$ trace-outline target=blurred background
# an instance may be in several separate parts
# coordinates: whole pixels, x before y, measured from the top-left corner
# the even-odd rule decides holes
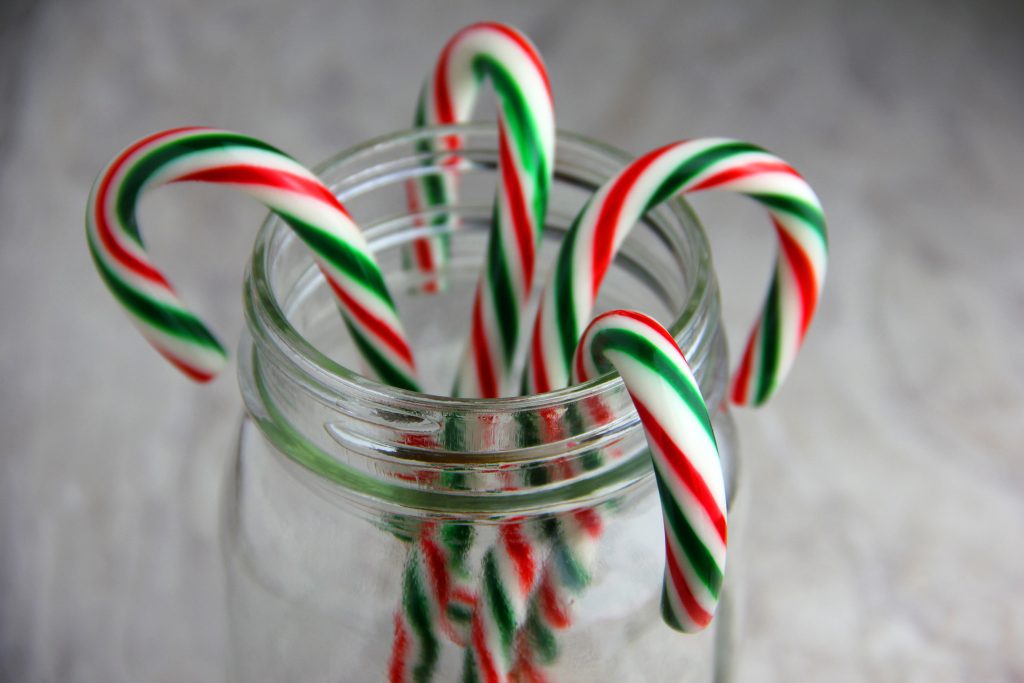
[[[114,153],[143,134],[177,125],[208,124],[262,137],[311,165],[366,138],[407,127],[421,81],[447,36],[471,20],[492,19],[513,23],[533,39],[549,64],[559,125],[637,154],[680,137],[723,135],[752,140],[791,161],[819,191],[830,220],[832,259],[822,310],[788,385],[768,408],[738,413],[743,448],[754,485],[748,536],[749,600],[739,681],[1024,681],[1024,274],[1024,5],[1018,2],[824,1],[749,2],[420,2],[309,0],[3,0],[0,11],[0,680],[26,683],[222,680],[225,640],[217,509],[242,407],[231,371],[205,388],[184,381],[135,334],[92,270],[83,238],[82,211],[93,177]],[[242,330],[241,278],[263,208],[234,194],[189,186],[155,194],[142,211],[147,241],[188,299],[231,341]],[[693,201],[712,241],[734,347],[760,299],[773,242],[756,207],[723,195]]]

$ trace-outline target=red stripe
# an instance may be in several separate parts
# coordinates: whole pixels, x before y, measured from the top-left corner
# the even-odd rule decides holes
[[[474,612],[472,623],[472,635],[473,647],[476,654],[476,660],[484,683],[500,683],[499,677],[492,657],[486,642],[482,620],[482,614],[480,608]]]
[[[603,525],[601,515],[597,513],[596,509],[590,508],[584,508],[575,512],[574,515],[577,521],[586,533],[592,538],[596,538],[601,534]]]
[[[125,268],[140,277],[163,286],[173,293],[173,289],[161,273],[146,261],[141,260],[124,248],[114,235],[106,216],[106,207],[114,178],[132,157],[140,150],[165,138],[194,131],[208,130],[200,127],[187,127],[168,130],[151,135],[136,142],[124,150],[111,165],[104,175],[97,189],[94,211],[94,220],[101,243],[109,254]]]
[[[677,479],[694,497],[705,512],[723,543],[727,543],[727,523],[725,517],[700,474],[693,466],[689,459],[658,422],[647,408],[636,396],[631,393],[636,408],[648,437],[664,455],[665,462]]]
[[[447,75],[451,54],[457,42],[467,28],[459,32],[446,43],[439,56],[438,61],[435,67],[433,87],[433,97],[435,108],[435,114],[437,123],[442,125],[456,123],[453,104],[450,98],[451,91]],[[451,150],[451,140],[448,146]]]
[[[432,536],[434,529],[433,524],[426,524],[421,531],[420,543],[430,575],[429,580],[439,609],[440,617],[444,619],[450,593],[450,586],[446,560],[441,550],[434,541]]]
[[[680,567],[666,535],[666,570],[670,578],[671,584],[675,589],[690,619],[701,628],[706,627],[712,619],[712,614],[708,613],[697,601],[690,589]]]
[[[407,204],[409,208],[410,213],[418,214],[422,211],[422,206],[420,201],[417,182],[413,180],[407,180],[405,184],[405,191]],[[416,214],[415,219],[415,225],[420,226],[424,224],[422,217]]]
[[[455,602],[466,606],[470,608],[474,607],[476,603],[476,597],[472,592],[464,587],[460,587],[456,586],[451,594],[451,602]]]
[[[531,547],[522,533],[522,527],[518,524],[506,524],[502,530],[502,535],[507,554],[512,561],[515,568],[521,593],[525,595],[530,592],[536,579],[536,566]]]
[[[686,192],[694,192],[708,189],[753,175],[764,173],[785,173],[800,178],[798,172],[783,161],[760,161],[726,169],[705,179],[699,183],[688,188]]]
[[[213,379],[216,375],[216,373],[207,372],[199,369],[175,355],[170,351],[162,347],[155,342],[147,339],[156,350],[167,360],[179,370],[191,379],[199,383],[206,383]]]
[[[403,625],[401,615],[396,613],[394,619],[394,630],[392,654],[391,659],[389,663],[388,674],[389,683],[404,683],[405,679],[405,665],[409,647],[408,634]]]
[[[618,177],[610,189],[598,216],[593,242],[591,296],[592,300],[596,300],[598,291],[614,254],[614,238],[617,230],[629,230],[633,225],[621,225],[623,206],[639,177],[661,156],[677,145],[673,144],[651,151],[628,166]]]
[[[755,342],[758,335],[760,324],[758,324],[751,333],[747,343],[739,365],[733,379],[733,385],[731,399],[736,405],[746,405],[749,399],[750,379],[753,366],[753,359],[756,346]]]
[[[498,390],[494,370],[490,361],[490,351],[488,346],[482,311],[481,292],[479,288],[474,300],[472,326],[472,351],[480,394],[479,398],[498,398]]]
[[[539,589],[539,595],[540,605],[546,620],[553,627],[560,630],[566,629],[572,625],[572,617],[560,602],[553,583],[552,574],[546,573]]]
[[[432,273],[435,269],[432,250],[429,238],[419,238],[414,243],[414,252],[417,264],[422,272]]]
[[[591,328],[588,326],[584,333],[583,337],[577,345],[577,349],[574,355],[576,375],[579,382],[585,382],[591,379],[587,375],[584,355],[589,344],[587,341],[588,333]]]
[[[603,399],[597,396],[592,396],[585,399],[586,404],[591,417],[591,421],[594,426],[598,426],[606,424],[612,419],[613,414],[610,408]]]
[[[542,672],[538,666],[532,661],[530,647],[524,636],[521,641],[521,645],[517,650],[518,654],[515,667],[511,673],[510,679],[519,683],[548,683],[548,679]]]
[[[801,303],[802,317],[800,327],[800,337],[798,341],[802,341],[812,320],[816,306],[818,295],[818,287],[813,268],[808,255],[797,241],[780,223],[774,215],[772,221],[775,227],[782,251],[797,282]]]
[[[360,305],[357,301],[347,294],[325,269],[321,267],[322,272],[331,288],[350,314],[409,365],[409,367],[414,369],[414,362],[410,348],[399,334],[378,317]]]
[[[546,368],[546,364],[542,350],[541,333],[541,321],[542,315],[538,315],[538,321],[536,325],[531,343],[532,372],[533,376],[535,393],[545,393],[550,391],[550,387]]]
[[[499,121],[499,150],[502,182],[513,222],[513,231],[518,249],[522,271],[524,276],[524,291],[527,295],[531,291],[534,266],[534,232],[531,227],[522,187],[509,148],[506,129],[503,122]],[[497,239],[496,235],[491,239]]]
[[[192,181],[222,184],[249,185],[259,185],[301,194],[322,201],[351,219],[347,212],[334,195],[320,181],[303,177],[287,171],[246,164],[238,164],[206,168],[183,175],[169,182],[185,182]]]
[[[413,241],[412,252],[415,263],[421,272],[433,273],[435,268],[433,262],[430,238],[422,237]],[[422,205],[420,201],[416,181],[409,180],[405,183],[407,204],[411,213],[416,214],[414,222],[417,227],[425,225],[422,217],[418,215],[422,209]],[[430,282],[425,285],[425,290],[430,291],[436,289],[436,282]]]
[[[561,418],[562,415],[558,408],[549,407],[541,410],[541,416],[544,428],[542,438],[545,443],[553,443],[565,437]]]

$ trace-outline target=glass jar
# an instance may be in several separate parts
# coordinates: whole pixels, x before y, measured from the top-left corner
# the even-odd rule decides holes
[[[743,496],[733,424],[725,400],[727,353],[719,315],[719,300],[706,237],[686,203],[676,199],[653,210],[626,240],[602,287],[597,309],[638,308],[667,324],[692,365],[710,409],[725,469],[730,519],[730,553],[722,604],[712,626],[698,635],[681,635],[662,624],[659,609],[664,553],[661,513],[643,433],[628,395],[615,374],[549,394],[493,400],[462,400],[445,397],[467,334],[470,305],[484,250],[496,183],[497,139],[493,127],[463,126],[400,133],[364,144],[329,160],[319,172],[364,229],[394,294],[428,395],[396,390],[353,373],[360,360],[308,251],[277,218],[268,218],[259,235],[247,275],[245,301],[248,327],[239,354],[241,388],[248,410],[226,499],[224,542],[227,565],[232,676],[235,681],[384,681],[402,665],[421,674],[421,680],[461,681],[466,619],[481,583],[481,560],[503,528],[518,524],[542,572],[553,572],[566,547],[566,528],[583,514],[601,526],[589,560],[568,593],[572,615],[558,625],[538,619],[537,593],[526,604],[536,630],[520,628],[514,638],[519,679],[532,664],[551,681],[726,681],[736,635],[738,515]],[[629,156],[587,139],[562,132],[538,274],[544,279],[569,223],[594,189],[628,162]],[[403,266],[402,249],[429,232],[450,232],[451,257],[439,287],[427,286],[422,274]],[[449,206],[411,213],[406,199],[408,181],[449,172],[458,165],[458,195]],[[422,549],[430,538],[462,539],[444,546],[444,561],[426,579]],[[458,156],[429,151],[453,133],[463,140]],[[453,595],[442,616],[433,595]],[[454,591],[439,591],[443,579]]]

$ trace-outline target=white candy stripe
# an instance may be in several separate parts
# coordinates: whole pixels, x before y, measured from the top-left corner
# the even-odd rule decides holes
[[[195,369],[212,375],[220,371],[224,365],[224,356],[216,350],[193,344],[177,336],[166,333],[138,317],[129,309],[125,309],[129,319],[139,332],[154,346],[165,351],[171,355],[186,362]]]

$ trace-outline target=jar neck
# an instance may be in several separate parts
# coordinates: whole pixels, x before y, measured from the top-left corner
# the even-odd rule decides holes
[[[259,234],[246,279],[245,296],[248,328],[239,353],[241,389],[250,415],[276,449],[304,466],[315,480],[349,494],[407,507],[483,514],[596,503],[639,484],[650,470],[639,420],[621,380],[613,373],[584,384],[540,395],[488,400],[466,400],[404,391],[369,380],[345,367],[351,363],[316,342],[330,337],[325,319],[336,314],[308,253],[280,221],[270,217]],[[458,198],[447,209],[452,231],[467,230],[477,213],[490,211],[481,198],[493,196],[493,184],[474,195],[473,182],[495,176],[497,141],[492,129],[476,126],[460,126],[399,133],[340,154],[318,171],[363,226],[372,251],[383,258],[416,239],[431,222],[409,211],[392,196],[408,182],[425,174],[451,172],[443,153],[424,153],[430,142],[456,133],[464,142],[459,154],[464,181]],[[727,374],[725,342],[720,326],[719,303],[706,237],[687,205],[676,200],[654,210],[644,220],[644,243],[630,249],[631,235],[611,270],[621,269],[625,281],[672,313],[669,328],[688,358],[712,412],[722,405]],[[628,156],[586,139],[562,133],[558,143],[551,233],[564,232],[574,212],[570,194],[586,196],[629,161]],[[456,284],[440,296],[426,296],[414,286],[394,287],[399,267],[384,266],[389,285],[418,299],[399,307],[460,306]],[[434,340],[443,346],[460,346],[462,338]],[[672,252],[659,262],[649,255]],[[458,233],[452,244],[470,239]]]

